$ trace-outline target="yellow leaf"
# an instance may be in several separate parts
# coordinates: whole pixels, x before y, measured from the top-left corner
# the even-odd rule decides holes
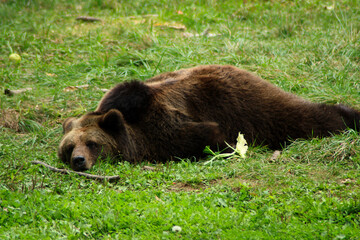
[[[239,132],[237,140],[237,142],[235,150],[242,158],[245,158],[246,153],[248,149],[248,146],[243,134],[242,134]]]
[[[58,76],[56,74],[52,73],[45,73],[46,75],[50,77],[53,77]]]

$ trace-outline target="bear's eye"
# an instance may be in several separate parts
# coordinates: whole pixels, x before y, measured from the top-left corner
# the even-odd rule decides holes
[[[66,150],[66,154],[67,153],[71,155],[74,148],[74,145],[68,145],[66,148],[65,152]]]
[[[98,144],[92,141],[88,141],[86,144],[86,145],[89,149],[93,149],[97,147],[98,145]]]
[[[70,162],[70,160],[74,147],[74,145],[68,145],[67,147],[66,145],[65,151],[66,157],[66,161]]]

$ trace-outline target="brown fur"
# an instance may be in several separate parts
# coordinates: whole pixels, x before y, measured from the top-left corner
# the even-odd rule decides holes
[[[76,170],[82,170],[89,169],[96,161],[98,157],[110,156],[115,157],[120,155],[124,160],[135,162],[146,160],[164,161],[174,156],[179,157],[200,156],[205,146],[225,148],[224,142],[231,144],[235,143],[238,132],[243,133],[248,143],[266,145],[272,149],[278,149],[285,145],[291,139],[327,136],[331,133],[336,133],[349,127],[357,130],[360,123],[360,112],[342,105],[329,105],[313,103],[286,92],[250,73],[231,66],[213,66],[202,66],[159,75],[152,78],[145,82],[134,81],[119,84],[111,90],[103,97],[94,113],[90,113],[78,119],[71,118],[64,122],[64,129],[65,135],[59,146],[59,157],[64,161],[70,163],[72,168]],[[75,158],[81,156],[80,160]]]

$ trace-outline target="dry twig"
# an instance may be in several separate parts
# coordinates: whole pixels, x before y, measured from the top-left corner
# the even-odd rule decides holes
[[[64,88],[63,91],[66,92],[70,92],[80,89],[88,89],[89,87],[89,85],[87,84],[83,85],[75,86],[69,86]]]
[[[277,160],[280,156],[281,155],[281,151],[277,150],[275,150],[269,161],[270,162],[276,162]]]
[[[40,161],[33,161],[30,163],[35,164],[37,164],[42,165],[51,170],[51,171],[58,172],[65,174],[74,173],[87,178],[91,179],[100,180],[115,181],[120,179],[120,177],[118,176],[103,176],[90,174],[82,172],[72,171],[73,170],[62,169],[56,168],[45,163]]]
[[[146,15],[134,16],[130,16],[127,18],[131,19],[140,18],[146,18],[157,17],[160,15],[156,14],[148,14]]]
[[[153,167],[149,166],[143,166],[142,170],[143,169],[144,170],[151,171],[155,171],[157,170]]]

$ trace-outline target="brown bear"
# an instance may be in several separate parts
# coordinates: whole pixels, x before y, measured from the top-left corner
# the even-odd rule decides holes
[[[226,147],[225,142],[235,145],[238,132],[243,133],[248,143],[255,145],[265,145],[272,149],[278,149],[286,145],[291,140],[299,138],[322,137],[350,128],[359,131],[360,119],[360,111],[341,105],[330,105],[313,103],[286,92],[250,73],[232,66],[209,65],[191,68],[163,74],[154,77],[145,82],[132,81],[119,84],[105,94],[95,111],[87,114],[78,119],[70,118],[63,123],[64,135],[59,147],[58,154],[62,161],[70,164],[74,170],[86,170],[91,168],[99,158],[113,157],[132,162],[138,162],[144,160],[163,161],[176,157],[201,156],[206,146],[221,149]]]

